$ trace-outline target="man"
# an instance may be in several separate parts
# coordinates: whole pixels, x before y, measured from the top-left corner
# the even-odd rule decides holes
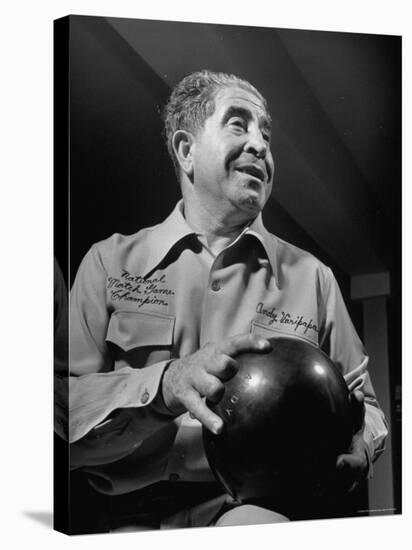
[[[223,396],[225,382],[237,372],[236,356],[244,351],[267,352],[270,347],[266,338],[277,335],[296,336],[319,346],[330,355],[345,376],[360,421],[349,451],[337,458],[337,465],[348,490],[370,474],[372,462],[382,450],[387,430],[367,372],[367,356],[352,326],[332,271],[311,255],[273,236],[264,228],[260,214],[271,193],[275,165],[270,148],[271,123],[264,97],[250,84],[232,75],[203,71],[188,76],[174,89],[164,114],[167,141],[184,197],[164,223],[127,237],[116,234],[91,248],[81,264],[71,293],[70,328],[70,416],[71,466],[84,472],[91,486],[99,493],[107,495],[110,530],[128,523],[144,526],[176,526],[270,522],[288,518],[258,506],[233,506],[215,481],[204,454],[201,437],[201,425],[218,434],[224,422],[207,407],[204,397],[215,403]]]

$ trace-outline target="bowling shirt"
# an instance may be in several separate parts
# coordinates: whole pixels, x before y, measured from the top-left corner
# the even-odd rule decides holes
[[[82,467],[88,473],[90,481],[100,492],[118,494],[138,489],[159,480],[209,481],[214,479],[203,450],[201,424],[188,413],[175,417],[165,407],[161,392],[161,376],[171,360],[192,354],[208,342],[218,342],[237,334],[250,332],[266,337],[287,336],[299,338],[321,348],[329,355],[341,371],[350,389],[357,387],[364,392],[366,406],[365,437],[370,464],[382,450],[387,431],[383,414],[377,403],[368,372],[368,357],[354,329],[335,279],[330,269],[313,256],[273,235],[265,229],[260,215],[230,244],[215,256],[208,247],[204,235],[193,230],[185,220],[182,200],[163,223],[129,236],[117,234],[92,246],[80,265],[70,296],[70,343],[69,422],[70,460],[72,468]]]

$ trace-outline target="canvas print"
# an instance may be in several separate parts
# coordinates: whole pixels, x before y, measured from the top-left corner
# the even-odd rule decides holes
[[[54,21],[55,221],[54,225],[55,401],[55,528],[71,535],[288,522],[401,513],[401,244],[400,121],[401,37],[390,36],[81,16],[75,15]]]

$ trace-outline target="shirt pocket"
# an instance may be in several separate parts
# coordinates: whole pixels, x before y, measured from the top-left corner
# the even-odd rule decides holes
[[[118,310],[113,313],[110,319],[106,337],[106,341],[113,351],[116,369],[128,366],[135,368],[141,368],[162,361],[170,359],[172,354],[175,317],[162,314],[143,313],[132,311]]]
[[[274,327],[272,328],[255,321],[251,321],[250,333],[267,339],[277,337],[285,337],[296,338],[307,342],[319,348],[318,342],[311,338],[298,334],[298,333]]]

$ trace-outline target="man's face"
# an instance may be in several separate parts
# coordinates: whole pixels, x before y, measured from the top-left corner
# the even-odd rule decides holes
[[[205,122],[203,128],[196,133],[193,160],[194,173],[193,178],[195,189],[205,207],[234,217],[240,221],[252,219],[262,210],[271,192],[274,169],[274,163],[270,148],[270,128],[269,121],[265,108],[257,96],[241,88],[235,87],[228,87],[220,90],[215,98],[215,111]]]

